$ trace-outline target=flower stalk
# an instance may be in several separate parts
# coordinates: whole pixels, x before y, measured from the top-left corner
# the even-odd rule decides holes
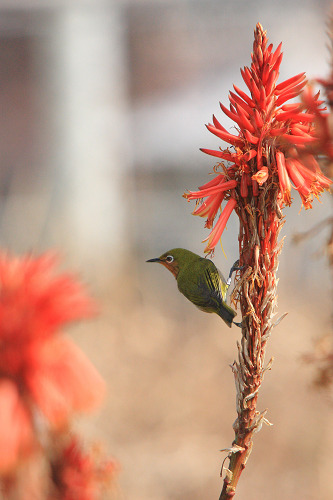
[[[329,189],[332,181],[324,176],[315,157],[318,150],[328,150],[332,147],[326,135],[324,140],[315,124],[325,119],[319,93],[313,96],[311,88],[305,88],[307,81],[303,72],[278,84],[279,70],[282,60],[281,43],[274,52],[262,27],[258,22],[255,31],[251,66],[240,71],[248,90],[248,94],[234,85],[234,91],[229,94],[229,109],[221,103],[222,112],[235,122],[236,135],[229,133],[213,115],[213,123],[207,126],[208,130],[231,146],[226,149],[212,150],[202,149],[202,151],[219,159],[219,163],[214,167],[215,178],[195,192],[183,193],[187,200],[197,199],[197,206],[193,214],[208,218],[205,226],[211,230],[205,250],[206,254],[213,254],[231,213],[234,209],[239,219],[239,260],[242,270],[231,299],[235,305],[239,304],[242,316],[242,340],[237,344],[238,356],[232,367],[235,380],[237,418],[234,424],[235,438],[229,451],[229,464],[224,479],[220,500],[227,500],[234,497],[239,479],[252,450],[254,433],[259,431],[263,423],[269,423],[265,417],[267,410],[261,412],[257,410],[258,395],[265,371],[270,368],[271,362],[265,367],[265,355],[266,345],[273,328],[281,320],[273,321],[277,304],[277,270],[283,241],[279,242],[278,237],[284,223],[283,208],[292,202],[291,189],[298,191],[305,209],[310,209],[314,198],[318,198],[323,191]],[[301,94],[304,99],[296,104],[287,102]],[[215,218],[220,208],[222,212],[214,226]]]

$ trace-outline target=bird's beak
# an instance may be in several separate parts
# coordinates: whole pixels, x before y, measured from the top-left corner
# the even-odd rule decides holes
[[[161,262],[160,258],[153,258],[146,261],[147,262]]]

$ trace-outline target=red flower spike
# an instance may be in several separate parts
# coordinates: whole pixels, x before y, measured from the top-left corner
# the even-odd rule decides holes
[[[209,237],[205,252],[212,252],[222,233],[230,208],[235,206],[235,200],[246,200],[250,193],[249,182],[252,186],[251,193],[255,197],[259,195],[259,187],[265,183],[278,186],[279,191],[277,197],[279,208],[291,204],[291,181],[298,191],[305,208],[310,208],[314,198],[319,196],[322,191],[329,188],[331,181],[322,174],[312,153],[319,151],[333,158],[333,146],[330,137],[326,117],[320,107],[323,103],[308,88],[304,91],[307,81],[304,73],[300,73],[277,84],[282,57],[281,43],[273,53],[271,43],[268,47],[266,34],[258,23],[255,33],[251,66],[242,68],[241,75],[248,90],[244,91],[234,85],[235,92],[230,92],[229,99],[230,109],[220,102],[221,111],[235,123],[236,133],[232,134],[222,127],[214,116],[212,125],[207,125],[208,130],[231,145],[228,149],[220,150],[201,149],[205,153],[234,164],[220,185],[226,187],[231,174],[233,181],[221,196],[222,189],[218,182],[196,193],[189,193],[184,196],[188,199],[209,199],[194,210],[195,215],[208,215],[207,227],[211,227],[216,212],[217,196],[222,200],[227,200],[227,204]],[[289,100],[297,97],[304,92],[303,102],[288,103]]]
[[[104,383],[86,356],[69,340],[60,333],[60,328],[72,321],[92,316],[95,312],[95,306],[82,287],[71,275],[55,273],[56,258],[49,253],[37,258],[30,256],[15,258],[0,254],[0,409],[0,471],[14,467],[27,451],[37,447],[38,443],[36,432],[31,416],[37,412],[43,415],[49,427],[54,430],[68,423],[74,412],[90,410],[99,405],[105,388]]]
[[[242,105],[232,92],[229,96],[230,110],[226,114],[234,121],[233,132],[243,143],[223,151],[219,157],[233,162],[233,179],[238,184],[224,194],[227,203],[209,235],[205,252],[212,253],[222,234],[229,216],[234,208],[239,220],[239,261],[244,270],[240,272],[241,278],[237,284],[237,291],[233,296],[235,302],[239,304],[242,316],[242,340],[239,344],[238,358],[232,367],[237,389],[236,401],[237,418],[233,427],[235,432],[234,442],[239,451],[230,456],[228,467],[230,473],[224,479],[220,499],[229,500],[235,493],[240,475],[244,469],[252,447],[253,435],[261,426],[260,414],[257,410],[257,399],[265,367],[265,346],[271,331],[275,312],[278,258],[281,246],[277,238],[284,222],[282,209],[291,203],[291,181],[297,190],[305,208],[310,208],[314,198],[330,185],[324,177],[313,155],[330,150],[328,130],[317,96],[306,96],[303,102],[292,106],[287,101],[300,95],[306,83],[305,74],[299,74],[278,84],[279,67],[282,61],[281,43],[273,53],[272,44],[268,46],[266,33],[258,23],[255,32],[251,66],[240,70],[247,89],[246,93],[234,87],[239,97],[247,106]],[[226,171],[227,166],[218,165]],[[228,107],[221,105],[223,112]]]

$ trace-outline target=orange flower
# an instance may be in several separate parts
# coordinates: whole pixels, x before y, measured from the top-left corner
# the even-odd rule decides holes
[[[256,174],[252,175],[252,179],[256,181],[257,181],[260,186],[266,182],[268,178],[269,174],[268,169],[267,167],[262,167]]]
[[[279,185],[279,198],[280,208],[291,203],[290,191],[292,184],[299,193],[305,208],[311,208],[314,197],[318,197],[324,189],[328,189],[332,181],[323,175],[313,155],[319,152],[331,155],[333,151],[332,143],[327,132],[327,121],[321,108],[322,102],[307,89],[302,102],[296,103],[286,103],[301,94],[307,82],[304,72],[277,84],[280,65],[282,61],[281,44],[273,52],[273,44],[267,45],[267,37],[260,24],[256,26],[251,66],[241,70],[242,77],[248,89],[248,94],[234,85],[234,91],[229,94],[229,108],[220,104],[223,113],[235,123],[236,135],[229,133],[213,115],[213,123],[206,125],[209,131],[230,145],[228,149],[220,150],[201,149],[206,153],[228,162],[232,162],[231,166],[222,165],[225,172],[224,176],[220,174],[209,183],[213,187],[184,195],[187,199],[210,197],[194,211],[195,215],[208,216],[206,226],[211,228],[216,214],[223,200],[239,199],[258,196],[260,188],[264,189],[267,182]],[[204,252],[212,253],[218,240],[215,236],[222,232],[214,229]],[[323,133],[318,132],[318,123],[322,126]],[[222,189],[228,182],[232,183],[228,189]],[[224,225],[219,221],[219,228]]]
[[[92,409],[100,403],[104,388],[104,382],[86,357],[71,341],[60,334],[59,327],[71,321],[91,316],[95,310],[95,306],[82,287],[72,276],[66,274],[56,275],[54,271],[56,260],[54,256],[47,254],[35,259],[30,256],[19,258],[11,258],[7,255],[0,253],[0,461],[0,470],[6,470],[20,458],[21,451],[32,446],[34,431],[32,420],[36,408],[43,413],[49,425],[54,429],[67,424],[73,412]]]

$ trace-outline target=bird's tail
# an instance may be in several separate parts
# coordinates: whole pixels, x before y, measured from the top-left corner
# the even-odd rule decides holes
[[[229,327],[231,327],[234,317],[238,314],[235,311],[224,302],[223,303],[218,312],[218,314]]]

